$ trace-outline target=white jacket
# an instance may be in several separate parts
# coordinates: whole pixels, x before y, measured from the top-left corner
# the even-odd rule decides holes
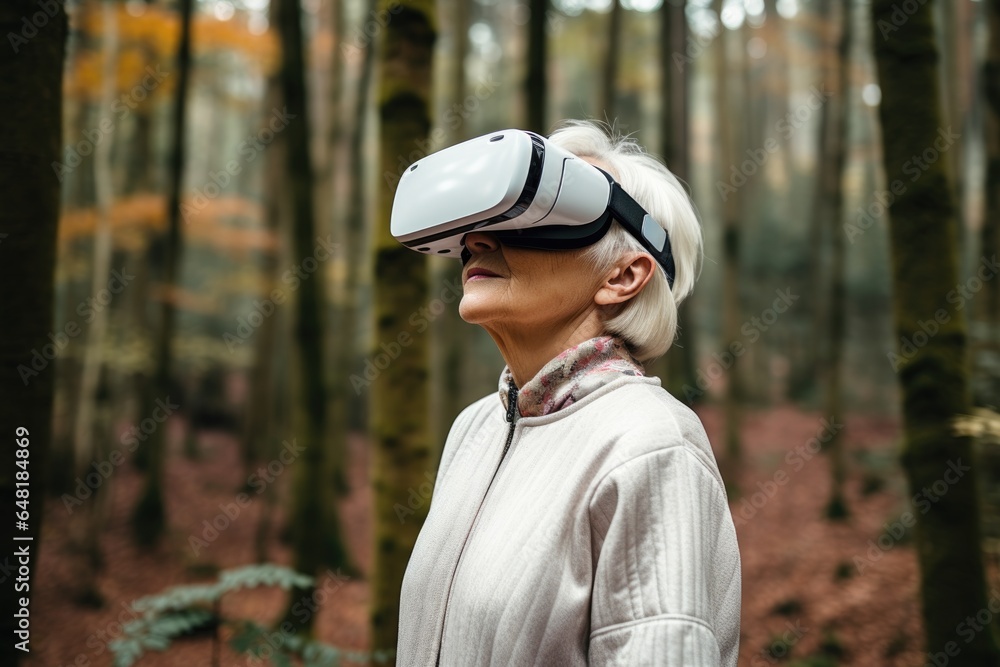
[[[402,667],[649,665],[677,667],[736,666],[738,653],[741,597],[740,555],[726,494],[710,444],[698,416],[663,389],[658,377],[621,375],[554,413],[508,419],[503,404],[494,392],[471,404],[456,418],[443,448],[428,516],[418,536],[402,582],[396,664]]]

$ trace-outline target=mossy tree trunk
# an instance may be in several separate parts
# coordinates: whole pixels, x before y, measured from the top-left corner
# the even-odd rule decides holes
[[[428,259],[398,243],[390,234],[390,215],[400,159],[407,159],[429,135],[433,49],[437,30],[434,3],[427,0],[405,0],[400,6],[389,0],[379,3],[384,12],[395,6],[395,14],[385,30],[379,49],[380,78],[377,99],[380,120],[379,181],[374,236],[374,340],[369,355],[385,354],[377,342],[394,341],[405,331],[412,340],[372,384],[370,430],[373,437],[373,474],[375,514],[375,542],[370,611],[373,650],[395,650],[398,637],[399,596],[405,567],[430,503],[421,504],[401,522],[395,505],[407,503],[408,489],[419,488],[432,464],[429,430],[429,337],[412,329],[407,319],[428,298]]]
[[[970,412],[966,364],[966,309],[958,310],[948,302],[947,293],[959,282],[956,215],[946,157],[941,153],[915,181],[904,175],[907,162],[949,136],[943,119],[937,69],[939,61],[932,20],[932,3],[920,4],[904,22],[893,18],[896,0],[873,0],[872,9],[874,52],[883,99],[879,110],[886,182],[906,183],[889,209],[896,350],[891,356],[902,389],[904,440],[901,461],[913,494],[947,483],[947,492],[935,495],[926,511],[916,511],[915,539],[920,567],[923,616],[928,652],[937,653],[956,640],[955,626],[987,607],[972,438],[955,432],[953,418]],[[993,635],[987,628],[966,641],[949,665],[997,665],[1000,657]],[[938,325],[934,336],[925,331],[927,321]],[[903,345],[903,341],[926,341],[921,345]],[[957,468],[958,461],[972,470]],[[923,91],[917,99],[912,91]]]
[[[838,72],[835,90],[839,99],[827,103],[833,108],[825,117],[833,126],[828,136],[829,142],[830,170],[824,183],[824,197],[830,210],[830,239],[829,327],[827,353],[824,360],[825,396],[825,414],[831,422],[842,423],[842,368],[846,321],[845,234],[843,230],[844,190],[846,155],[848,146],[851,108],[850,54],[853,35],[853,0],[849,0],[840,6],[841,20],[841,32],[837,52]],[[849,513],[843,493],[846,471],[843,429],[836,429],[824,446],[831,465],[831,493],[826,509],[827,518],[843,520]]]
[[[18,537],[32,537],[33,541],[11,542],[14,517],[10,517],[7,544],[27,545],[33,557],[27,583],[34,587],[43,517],[42,513],[51,429],[55,370],[52,360],[42,369],[32,368],[33,349],[42,354],[46,345],[54,345],[54,279],[61,185],[51,165],[62,160],[62,77],[68,23],[62,2],[56,1],[47,6],[53,10],[33,38],[0,48],[0,107],[4,121],[0,126],[0,254],[0,312],[4,313],[3,334],[0,339],[0,426],[7,441],[0,476],[0,491],[8,504],[14,500],[18,482],[28,481],[28,530],[17,530]],[[16,591],[12,577],[4,585],[4,641],[0,653],[0,664],[16,666],[27,653],[16,648],[18,622],[14,615],[16,599],[24,594]],[[20,36],[24,27],[22,21],[39,11],[39,6],[31,0],[11,0],[0,4],[0,34]],[[13,450],[28,450],[28,459],[18,458]],[[26,436],[25,448],[14,439]]]
[[[158,408],[156,401],[161,400],[167,402],[175,385],[171,382],[172,341],[174,336],[176,311],[175,298],[182,250],[181,229],[181,204],[185,148],[187,93],[192,63],[191,32],[194,0],[181,0],[179,7],[181,28],[177,59],[177,87],[175,91],[171,136],[173,147],[169,165],[169,185],[166,235],[154,242],[163,258],[163,273],[159,291],[161,319],[154,335],[154,376],[146,386],[140,419],[153,415]],[[133,530],[139,545],[151,546],[162,536],[166,527],[164,499],[164,469],[167,456],[169,420],[158,426],[143,445],[146,476],[145,486],[132,518]]]
[[[308,271],[293,290],[291,301],[295,310],[293,342],[295,349],[297,399],[293,421],[296,444],[304,451],[294,463],[294,479],[290,523],[295,570],[315,576],[322,565],[341,569],[344,574],[357,574],[341,537],[340,521],[330,483],[333,474],[331,454],[326,436],[328,400],[323,342],[324,334],[323,314],[325,309],[324,280],[326,272],[316,230],[314,200],[314,175],[309,145],[310,131],[305,76],[304,44],[299,0],[281,0],[277,4],[277,23],[282,49],[281,80],[285,106],[291,120],[285,130],[287,165],[286,182],[292,217],[291,245],[295,264]],[[310,614],[305,620],[291,611],[299,600],[312,594],[312,588],[293,590],[285,619],[298,631],[309,632],[316,614]]]

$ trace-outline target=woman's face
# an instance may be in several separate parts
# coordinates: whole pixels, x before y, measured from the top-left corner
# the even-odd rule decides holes
[[[510,328],[522,331],[550,331],[555,333],[574,325],[580,326],[596,308],[595,296],[607,276],[597,274],[592,264],[583,260],[586,248],[562,250],[543,250],[508,246],[500,243],[492,232],[476,231],[466,235],[465,242],[471,256],[463,271],[464,294],[459,307],[460,316],[470,324],[488,325],[492,328]],[[469,277],[469,270],[480,268],[496,273],[497,277]],[[591,158],[583,158],[604,168],[603,164]]]
[[[475,231],[466,235],[466,246],[472,255],[463,272],[464,290],[458,313],[467,322],[473,324],[501,323],[505,326],[520,329],[558,329],[577,318],[583,319],[594,304],[593,297],[602,281],[592,266],[580,258],[585,249],[559,250],[542,250],[507,246],[498,242],[492,232]],[[498,277],[476,276],[469,278],[469,271],[475,268],[487,269]]]

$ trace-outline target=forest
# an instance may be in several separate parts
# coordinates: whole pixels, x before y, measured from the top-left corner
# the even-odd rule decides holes
[[[395,665],[402,576],[430,507],[443,444],[462,409],[496,391],[504,359],[488,332],[461,319],[462,262],[413,252],[390,234],[392,198],[406,169],[429,154],[489,132],[517,127],[547,136],[565,119],[591,119],[634,139],[665,164],[691,194],[703,230],[704,256],[694,293],[680,306],[678,338],[646,371],[702,420],[722,474],[743,561],[739,667],[1000,666],[1000,62],[1000,0],[5,0],[0,7],[0,427],[10,449],[0,468],[0,488],[11,522],[0,566],[7,627],[0,664],[34,667]]]

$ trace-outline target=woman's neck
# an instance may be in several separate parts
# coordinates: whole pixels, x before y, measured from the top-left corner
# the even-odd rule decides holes
[[[552,329],[541,329],[528,331],[521,329],[515,329],[501,325],[495,326],[483,325],[494,340],[504,360],[511,371],[511,375],[517,387],[521,387],[535,377],[545,364],[565,350],[604,333],[603,325],[595,311],[591,311],[588,317],[569,326]]]

